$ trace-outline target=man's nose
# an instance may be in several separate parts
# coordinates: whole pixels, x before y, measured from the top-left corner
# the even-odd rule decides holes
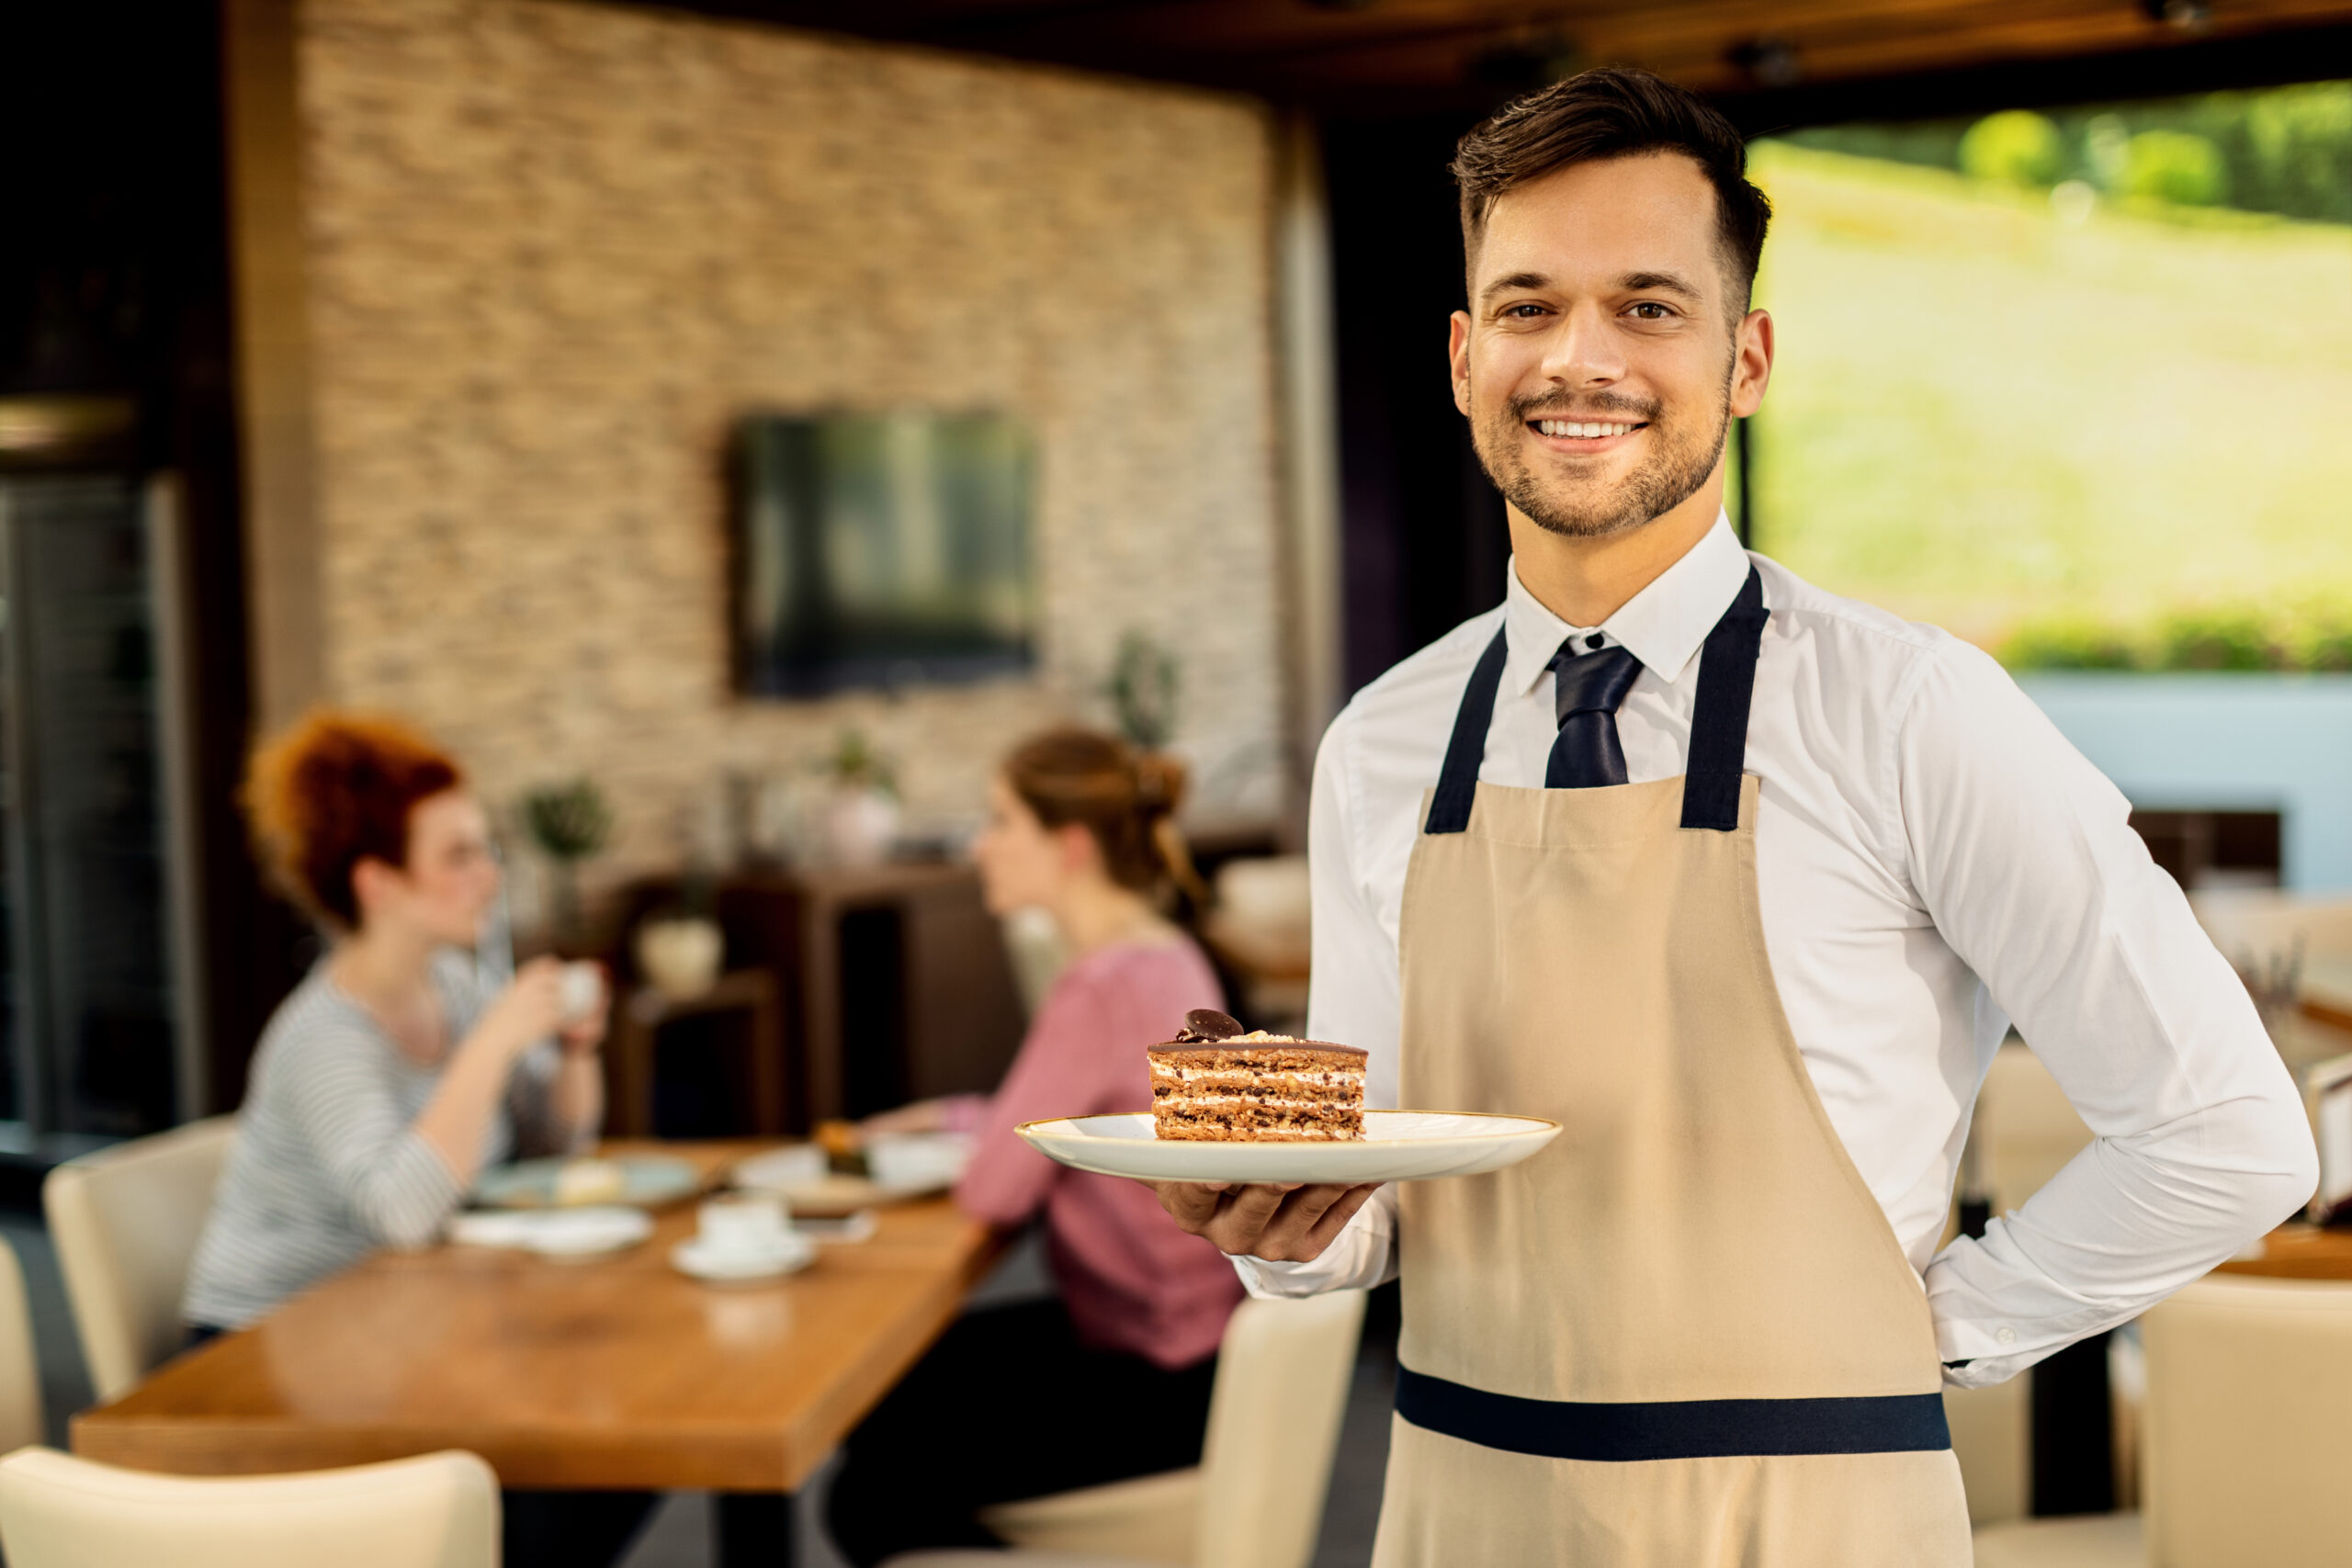
[[[1619,341],[1607,315],[1598,305],[1576,307],[1562,314],[1547,344],[1541,370],[1546,378],[1570,388],[1605,386],[1624,378],[1625,368]]]

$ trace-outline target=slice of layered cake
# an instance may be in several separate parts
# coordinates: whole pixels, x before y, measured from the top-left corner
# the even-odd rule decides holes
[[[1212,1010],[1195,1010],[1173,1041],[1148,1048],[1156,1137],[1165,1140],[1291,1141],[1361,1141],[1366,1054],[1359,1049],[1258,1032],[1245,1032],[1234,1019]]]

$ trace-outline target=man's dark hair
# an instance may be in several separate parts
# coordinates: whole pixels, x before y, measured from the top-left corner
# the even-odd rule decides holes
[[[1577,164],[1657,152],[1681,153],[1697,163],[1715,192],[1720,243],[1742,307],[1750,297],[1770,213],[1768,197],[1746,178],[1746,148],[1740,133],[1724,117],[1688,90],[1642,70],[1605,67],[1591,69],[1512,100],[1461,139],[1451,168],[1458,183],[1465,261],[1475,258],[1487,217],[1502,194]]]

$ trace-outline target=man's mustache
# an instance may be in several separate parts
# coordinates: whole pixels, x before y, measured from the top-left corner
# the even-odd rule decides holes
[[[1620,394],[1600,393],[1579,400],[1554,393],[1508,399],[1506,403],[1514,423],[1544,418],[1585,421],[1601,420],[1605,416],[1625,416],[1630,423],[1652,423],[1662,406],[1658,401],[1639,400]]]

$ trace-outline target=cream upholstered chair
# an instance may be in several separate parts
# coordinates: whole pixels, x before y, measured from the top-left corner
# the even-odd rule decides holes
[[[1136,1568],[1145,1563],[1189,1564],[1200,1568],[1306,1568],[1315,1551],[1328,1481],[1345,1411],[1364,1307],[1364,1292],[1352,1291],[1293,1301],[1243,1301],[1224,1333],[1201,1467],[996,1506],[983,1513],[982,1521],[1017,1548],[1012,1552],[921,1551],[893,1559],[888,1568],[1010,1568],[1027,1562],[1057,1568]]]
[[[154,1474],[99,1464],[46,1449],[29,1447],[0,1460],[0,1546],[10,1568],[117,1568],[130,1564],[164,1563],[186,1568],[498,1568],[500,1506],[496,1477],[480,1457],[457,1450],[347,1469],[259,1477],[200,1478]]]
[[[2345,1563],[2351,1552],[2339,1504],[2352,1456],[2352,1283],[2212,1275],[2153,1310],[2143,1321],[2149,1389],[2145,1436],[2149,1481],[2145,1509],[2151,1562],[2212,1568],[2309,1568]]]
[[[13,1247],[0,1239],[0,1453],[42,1439],[44,1422],[40,1384],[28,1299],[18,1261]]]
[[[233,1132],[234,1118],[221,1116],[83,1156],[52,1168],[43,1186],[44,1207],[94,1389],[100,1401],[115,1398],[182,1347],[187,1335],[179,1312],[187,1274]]]
[[[2339,1501],[2343,1476],[2352,1470],[2352,1433],[2344,1416],[2352,1406],[2352,1283],[2211,1275],[2157,1306],[2143,1319],[2148,1384],[2144,1420],[2145,1512],[1996,1527],[1977,1533],[1978,1568],[2335,1568],[2347,1560]]]

